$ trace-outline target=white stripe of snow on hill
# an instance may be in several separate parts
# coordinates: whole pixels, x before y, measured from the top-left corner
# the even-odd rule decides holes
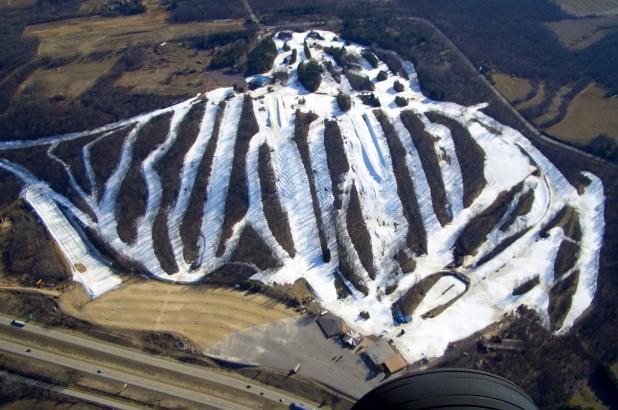
[[[89,227],[94,227],[95,223],[90,216],[82,211],[63,195],[59,194],[53,190],[41,180],[36,177],[23,167],[19,165],[3,159],[0,159],[0,168],[2,168],[13,173],[25,183],[26,187],[31,186],[44,186],[48,195],[57,203],[61,205],[65,208],[83,225]]]
[[[137,238],[131,250],[132,257],[138,260],[154,275],[165,280],[179,280],[181,276],[177,274],[171,275],[164,271],[154,251],[153,236],[152,237],[154,219],[159,211],[161,202],[162,192],[160,177],[155,168],[160,159],[166,154],[175,142],[178,134],[179,127],[195,100],[188,100],[184,104],[177,107],[170,121],[169,131],[165,141],[148,154],[141,166],[141,173],[146,183],[148,195],[145,213],[137,222]]]
[[[243,95],[237,95],[230,99],[227,103],[221,124],[210,177],[208,182],[207,195],[207,200],[205,204],[201,226],[201,233],[205,239],[205,249],[201,249],[202,245],[200,245],[200,252],[203,252],[203,263],[202,270],[209,271],[213,270],[217,267],[218,261],[215,254],[220,240],[224,216],[224,210],[232,168],[236,138],[243,102]]]
[[[428,236],[435,232],[440,230],[441,226],[434,212],[433,205],[430,192],[430,188],[417,151],[410,134],[402,122],[398,115],[389,119],[390,120],[403,146],[407,148],[406,157],[406,166],[409,172],[409,176],[413,182],[416,198],[423,223]],[[431,249],[432,244],[428,243],[428,252],[432,253]]]
[[[28,187],[23,194],[24,198],[30,204],[41,219],[59,247],[62,253],[70,265],[74,280],[80,283],[89,295],[93,299],[119,286],[122,280],[110,270],[99,258],[94,255],[74,228],[49,196],[46,187],[42,185]]]
[[[434,148],[438,157],[448,203],[450,209],[453,217],[463,210],[463,180],[459,163],[455,150],[454,142],[449,129],[441,124],[434,124],[428,121],[425,116],[420,116],[426,128],[427,132],[433,136],[439,138],[434,143]]]
[[[604,214],[605,202],[605,197],[601,180],[590,172],[583,172],[584,176],[591,181],[582,194],[572,204],[578,212],[582,235],[580,246],[580,253],[575,268],[579,270],[579,280],[576,291],[573,297],[571,307],[558,333],[563,333],[569,330],[575,321],[591,304],[597,289],[597,278],[599,267],[600,254],[603,242],[603,235],[605,228]]]
[[[219,108],[218,101],[211,101],[212,96],[208,95],[209,101],[207,102],[201,122],[197,138],[184,157],[180,180],[179,193],[168,220],[168,231],[172,248],[177,265],[181,271],[189,271],[189,266],[183,256],[183,249],[184,245],[180,233],[180,227],[191,197],[197,173],[204,154],[208,144],[212,136],[214,125]],[[204,276],[200,272],[199,277]]]

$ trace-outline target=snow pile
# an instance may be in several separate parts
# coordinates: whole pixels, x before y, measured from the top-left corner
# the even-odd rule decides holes
[[[244,96],[228,88],[215,90],[177,105],[94,130],[31,141],[0,142],[0,151],[51,145],[101,134],[97,141],[116,130],[130,128],[114,171],[99,200],[95,192],[85,193],[73,176],[71,166],[64,164],[73,188],[91,208],[97,222],[68,199],[55,192],[21,166],[0,158],[0,166],[16,174],[26,182],[25,198],[34,206],[70,262],[86,265],[87,271],[74,274],[93,297],[117,286],[120,280],[98,261],[54,203],[59,204],[79,224],[93,228],[115,251],[144,265],[153,276],[161,280],[194,284],[231,260],[244,227],[250,224],[282,266],[257,272],[253,278],[268,283],[291,283],[304,277],[324,307],[343,318],[355,331],[392,338],[408,361],[441,355],[449,342],[461,339],[491,324],[523,303],[536,310],[546,326],[565,333],[593,301],[604,229],[604,198],[602,182],[592,174],[585,175],[589,182],[580,195],[563,174],[522,135],[480,112],[484,105],[465,107],[452,103],[433,101],[422,95],[412,63],[404,62],[396,74],[382,61],[375,68],[362,57],[364,47],[345,43],[332,33],[321,31],[274,36],[279,52],[269,77],[284,71],[289,78],[249,92],[260,131],[251,139],[245,160],[249,207],[243,218],[234,225],[223,256],[216,256],[224,224],[227,196]],[[169,212],[167,227],[178,273],[166,274],[154,252],[152,230],[161,200],[161,181],[155,166],[178,138],[178,128],[192,106],[200,102],[200,96],[207,100],[197,137],[182,161],[178,195]],[[129,245],[118,237],[116,208],[121,185],[128,172],[139,131],[154,118],[172,112],[169,132],[163,143],[151,151],[140,167],[148,190],[146,214],[137,220],[137,240]],[[202,240],[199,244],[201,265],[196,267],[184,259],[180,227],[188,207],[200,163],[210,140],[217,138],[201,221],[190,221],[199,226]],[[278,198],[288,217],[287,221],[296,252],[292,256],[278,243],[265,218],[258,168],[258,150],[264,142],[269,146]],[[428,112],[440,114],[462,126],[484,153],[484,163],[475,164],[487,183],[467,208],[464,204],[465,181],[452,128],[429,121]],[[421,150],[399,116],[403,110],[414,111],[430,136],[441,176],[450,222],[441,225],[433,201],[433,183]],[[474,253],[458,261],[453,250],[464,230],[513,190],[503,213]],[[349,168],[340,184],[342,209],[334,207],[336,199],[325,144],[326,119],[334,119],[342,135],[343,149]],[[371,240],[372,266],[364,266],[349,232],[346,215],[353,185],[358,193],[363,223]],[[410,179],[427,242],[427,251],[416,253],[406,244],[409,224],[404,211],[410,198],[400,197],[401,179]],[[313,58],[324,66],[330,61],[339,76],[324,68],[321,85],[315,93],[308,93],[298,81],[296,67],[306,59],[305,42]],[[575,273],[579,276],[571,296],[572,304],[558,325],[552,326],[550,289]],[[439,272],[445,272],[417,304],[408,323],[396,323],[396,307],[416,284]],[[315,113],[319,118],[310,124],[307,139],[312,178],[307,174],[295,136],[296,112]],[[355,91],[328,51],[328,47],[345,47],[349,72],[370,79],[374,91]],[[563,241],[578,242],[577,262],[560,278],[555,277],[554,264]],[[555,219],[566,206],[575,211],[581,235],[571,239]],[[342,249],[365,289],[357,288],[339,269]],[[395,175],[395,154],[389,150],[394,138],[404,149],[400,156],[406,175]],[[88,178],[94,182],[90,144],[84,145],[83,160]],[[371,93],[380,101],[383,118],[361,100]],[[342,92],[351,96],[351,110],[341,112],[335,97]],[[316,211],[322,221],[322,233],[331,255],[327,262],[323,257]],[[515,287],[533,279],[539,282],[524,294],[513,295]],[[413,260],[416,268],[404,270],[397,259],[404,255]],[[346,298],[338,297],[336,281],[350,293]],[[218,135],[214,135],[214,121],[223,109]],[[381,121],[390,123],[395,135],[387,135]],[[403,97],[409,105],[399,108],[394,98]],[[389,74],[385,80],[377,81],[381,70]],[[402,92],[395,91],[395,81],[404,85]],[[288,63],[294,49],[298,60]],[[369,319],[360,318],[360,312],[369,313]]]

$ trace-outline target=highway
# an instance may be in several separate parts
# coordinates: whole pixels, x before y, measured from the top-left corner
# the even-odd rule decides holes
[[[247,394],[271,401],[279,406],[295,402],[301,402],[308,406],[317,407],[317,404],[301,400],[277,389],[260,385],[207,368],[189,365],[165,359],[120,346],[114,345],[79,336],[66,332],[45,328],[31,322],[22,328],[16,328],[9,325],[13,318],[0,313],[0,326],[4,327],[3,332],[7,331],[29,333],[56,341],[60,343],[87,349],[116,357],[127,363],[133,362],[170,372],[188,376],[242,391]],[[0,338],[0,350],[8,351],[71,368],[79,371],[112,379],[162,393],[224,409],[245,409],[246,407],[201,393],[161,383],[145,378],[95,365],[91,363],[47,352]],[[27,348],[32,351],[26,353]]]
[[[143,410],[143,407],[138,407],[128,404],[96,395],[84,392],[76,389],[58,386],[9,373],[4,371],[0,371],[0,377],[10,380],[14,382],[28,385],[34,389],[41,390],[46,390],[82,401],[88,402],[119,410]]]
[[[32,347],[28,347],[0,338],[0,350],[58,365],[87,374],[106,378],[121,383],[125,383],[155,392],[194,402],[209,407],[213,407],[222,409],[245,410],[250,409],[235,403],[202,393],[154,381],[146,378],[96,365],[80,360],[70,358],[66,356],[53,353]]]

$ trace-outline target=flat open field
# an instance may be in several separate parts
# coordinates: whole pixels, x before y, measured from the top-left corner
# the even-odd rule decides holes
[[[540,126],[545,123],[555,118],[559,115],[561,106],[564,99],[567,94],[571,91],[572,87],[568,85],[561,87],[556,93],[553,98],[550,105],[547,108],[542,115],[534,119],[535,125]]]
[[[29,7],[35,4],[37,0],[0,0],[0,9],[9,9],[24,8]]]
[[[618,13],[618,0],[553,0],[565,11],[576,16],[597,15],[605,15]]]
[[[178,43],[168,43],[163,46],[151,47],[145,52],[144,61],[140,69],[126,72],[115,82],[115,86],[130,87],[134,92],[142,93],[170,95],[193,94],[207,91],[221,87],[231,86],[235,83],[239,85],[245,85],[244,77],[225,75],[221,73],[209,72],[205,70],[212,57],[211,52],[193,49]]]
[[[545,84],[541,81],[538,86],[537,92],[534,97],[519,104],[515,107],[519,110],[523,110],[528,108],[533,107],[543,102],[545,98]]]
[[[574,395],[571,398],[568,403],[573,406],[580,406],[580,408],[596,410],[604,410],[608,409],[595,395],[591,390],[588,384],[584,384],[582,388]]]
[[[192,286],[176,285],[150,280],[130,283],[91,302],[86,300],[82,290],[77,286],[70,292],[61,296],[61,306],[67,313],[99,325],[127,329],[176,332],[183,335],[201,347],[206,348],[223,339],[233,332],[250,327],[294,316],[296,313],[282,304],[261,294],[250,294],[225,288],[207,288],[200,286]]]
[[[81,54],[86,55],[96,51],[116,50],[131,46],[157,43],[216,32],[239,30],[243,27],[243,20],[233,20],[189,23],[183,24],[168,24],[169,13],[161,8],[155,7],[142,14],[111,18],[97,16],[93,17],[82,17],[28,26],[24,31],[24,36],[37,37],[40,42],[38,51],[39,55],[59,57]]]
[[[510,101],[522,99],[526,97],[531,90],[530,82],[526,79],[514,77],[501,73],[494,73],[491,77],[499,91]]]
[[[575,50],[582,49],[591,45],[600,40],[608,34],[618,30],[618,15],[586,18],[570,19],[547,23],[547,25],[556,36],[562,45],[567,48],[571,48]]]
[[[547,130],[549,134],[563,140],[583,145],[589,143],[600,134],[606,134],[618,140],[618,99],[615,98],[609,99],[604,98],[605,90],[594,84],[592,84],[587,87],[575,97],[569,106],[566,117],[559,123]]]
[[[19,90],[21,92],[28,89],[34,90],[37,95],[49,98],[56,96],[63,96],[69,98],[77,98],[88,89],[102,76],[108,73],[117,60],[117,56],[111,56],[101,61],[93,62],[82,62],[80,61],[62,66],[49,69],[38,69],[21,84]]]

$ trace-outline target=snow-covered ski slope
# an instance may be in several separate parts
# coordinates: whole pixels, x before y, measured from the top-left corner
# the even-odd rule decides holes
[[[537,311],[545,326],[558,333],[566,332],[591,303],[596,291],[600,249],[604,230],[604,196],[602,182],[587,172],[576,188],[521,134],[482,113],[483,105],[468,107],[430,100],[421,93],[413,65],[379,52],[379,64],[373,68],[362,46],[344,43],[330,31],[275,36],[279,54],[269,76],[287,74],[287,79],[242,94],[226,88],[213,91],[173,106],[94,130],[33,140],[0,142],[0,166],[20,176],[26,185],[46,184],[46,197],[120,256],[140,265],[155,279],[192,284],[241,267],[262,282],[284,284],[305,278],[321,303],[359,332],[392,338],[408,361],[442,355],[448,343],[468,336],[524,304]],[[298,81],[296,66],[307,59],[305,41],[312,57],[324,67],[318,91],[309,94]],[[37,149],[45,160],[60,166],[69,189],[56,183],[60,175],[31,170],[31,163],[19,160],[19,152]],[[128,221],[122,213],[121,198],[142,189],[143,208]],[[370,107],[361,100],[371,92],[354,90],[349,80],[357,84],[355,75],[368,77],[381,107]],[[180,130],[190,111],[201,106],[201,118],[193,135]],[[110,287],[97,287],[98,275],[75,275],[96,296]],[[154,120],[166,124],[159,140],[144,152]],[[335,100],[340,91],[351,96],[351,110],[343,113]],[[118,153],[101,162],[101,146],[118,147]],[[72,159],[57,153],[66,143],[79,150]],[[326,47],[345,47],[338,64]],[[134,238],[119,234],[127,224],[134,224]],[[39,211],[37,195],[24,196]],[[399,107],[395,102],[396,95],[407,99],[407,106]],[[377,81],[380,70],[388,74],[387,80]],[[394,89],[396,80],[404,86],[400,93]],[[294,49],[298,60],[289,61]]]

